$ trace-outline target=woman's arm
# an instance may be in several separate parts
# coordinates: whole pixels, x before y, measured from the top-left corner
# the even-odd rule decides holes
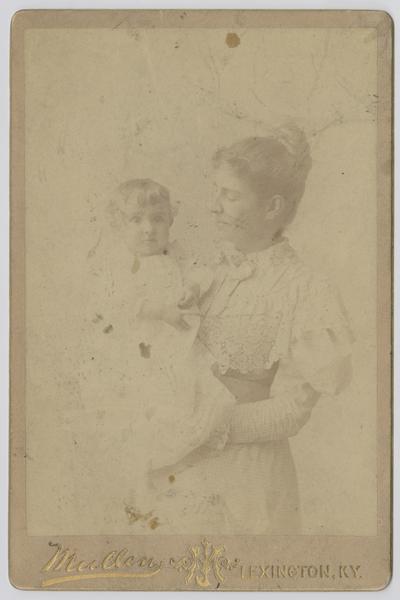
[[[265,400],[240,404],[235,407],[231,423],[229,442],[235,443],[250,443],[281,439],[296,435],[309,419],[314,406],[321,394],[312,388],[309,384],[306,383],[281,395]]]
[[[246,443],[279,439],[296,435],[309,419],[313,408],[321,395],[335,396],[345,389],[351,380],[352,373],[351,358],[351,344],[353,340],[339,297],[326,280],[312,278],[300,284],[296,296],[296,304],[291,325],[289,348],[285,358],[281,359],[276,378],[280,379],[278,385],[273,384],[270,398],[245,404],[239,404],[235,409],[231,424],[231,442]]]
[[[322,394],[335,396],[345,389],[351,380],[352,368],[350,354],[342,356],[339,348],[330,335],[322,332],[318,335],[319,341],[314,337],[312,341],[307,337],[303,344],[297,343],[289,361],[286,361],[285,370],[289,366],[296,376],[299,383],[278,391],[268,399],[240,404],[235,407],[233,417],[231,422],[230,441],[234,443],[247,443],[274,440],[294,436],[306,424],[317,401]],[[334,347],[328,352],[326,335]],[[330,361],[325,359],[330,354]]]

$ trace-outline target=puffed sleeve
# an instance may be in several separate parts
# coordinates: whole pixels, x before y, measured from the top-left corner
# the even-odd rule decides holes
[[[354,340],[347,315],[339,294],[327,280],[323,279],[312,278],[300,291],[299,300],[294,312],[290,346],[289,351],[289,358],[298,372],[316,390],[327,395],[335,395],[341,392],[348,384],[351,379],[351,346]]]
[[[340,297],[326,280],[311,280],[297,289],[290,329],[290,340],[286,356],[280,356],[276,379],[272,387],[270,398],[252,403],[241,404],[236,407],[231,424],[231,441],[235,443],[248,443],[282,438],[295,435],[309,419],[313,408],[319,397],[323,394],[334,396],[341,392],[351,380],[351,346],[353,338]]]

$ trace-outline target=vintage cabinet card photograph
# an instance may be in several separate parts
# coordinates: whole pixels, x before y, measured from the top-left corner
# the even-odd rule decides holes
[[[375,590],[385,588],[391,577],[392,108],[392,20],[383,11],[156,10],[29,10],[15,13],[11,26],[11,369],[9,570],[12,584],[25,590]]]

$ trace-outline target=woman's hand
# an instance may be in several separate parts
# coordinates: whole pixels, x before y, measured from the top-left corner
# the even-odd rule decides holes
[[[178,308],[185,309],[189,308],[195,304],[198,303],[200,295],[200,285],[197,283],[192,283],[191,285],[187,285],[184,289],[183,294],[181,298],[178,303]]]
[[[169,324],[179,330],[188,330],[190,327],[183,317],[184,313],[176,304],[164,305],[159,301],[153,300],[142,304],[138,313],[139,318],[154,320],[161,320]]]

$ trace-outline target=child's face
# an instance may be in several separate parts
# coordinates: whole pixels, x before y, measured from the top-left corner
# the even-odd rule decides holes
[[[126,238],[128,247],[131,252],[137,255],[148,256],[164,253],[167,248],[169,240],[169,231],[171,224],[171,216],[168,204],[159,203],[152,205],[141,206],[135,199],[129,205],[129,211],[126,217]]]

